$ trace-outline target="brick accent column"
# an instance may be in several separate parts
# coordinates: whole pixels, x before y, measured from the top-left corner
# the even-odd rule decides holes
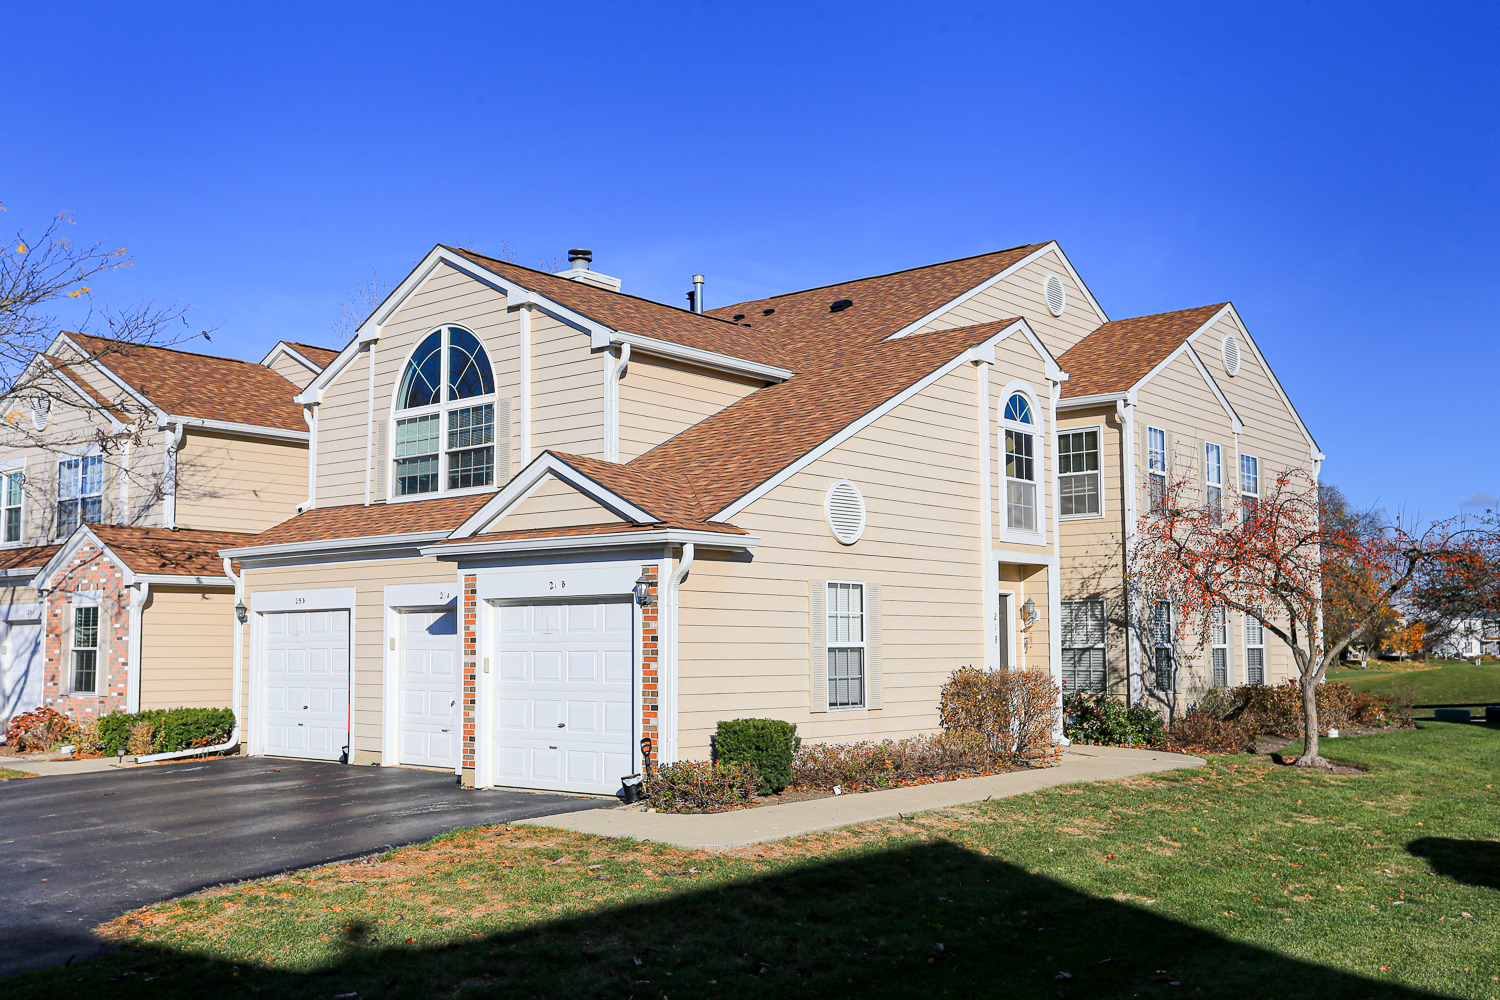
[[[462,669],[463,675],[463,716],[462,769],[461,782],[466,787],[475,787],[475,775],[477,703],[477,578],[473,575],[464,576]]]
[[[94,719],[126,708],[130,627],[130,594],[123,584],[122,568],[91,543],[80,550],[55,581],[53,590],[44,600],[43,662],[44,666],[43,704],[77,720]],[[74,593],[93,592],[100,593],[96,694],[72,694],[69,690],[71,682],[71,649],[66,641],[71,632]]]
[[[641,716],[641,731],[643,736],[649,736],[653,745],[652,757],[654,762],[659,759],[660,743],[658,720],[659,676],[659,606],[657,601],[659,578],[657,565],[643,565],[642,572],[649,581],[647,604],[641,610],[642,619],[641,642],[641,687],[642,693]]]

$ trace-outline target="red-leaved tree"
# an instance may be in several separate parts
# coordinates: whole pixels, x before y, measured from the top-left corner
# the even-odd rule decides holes
[[[1298,669],[1303,704],[1305,751],[1296,762],[1299,766],[1329,767],[1319,751],[1316,691],[1328,668],[1391,604],[1392,598],[1423,576],[1437,575],[1480,558],[1478,547],[1448,521],[1418,533],[1395,523],[1382,523],[1377,530],[1347,531],[1322,516],[1318,483],[1306,472],[1295,469],[1282,472],[1261,497],[1234,502],[1196,503],[1197,486],[1179,480],[1157,487],[1151,510],[1140,517],[1131,570],[1132,591],[1139,596],[1172,600],[1181,625],[1194,627],[1201,646],[1208,635],[1212,617],[1223,608],[1251,615],[1290,648]],[[1322,583],[1329,570],[1366,577],[1375,584],[1354,598],[1360,606],[1345,609],[1338,634],[1323,635]]]

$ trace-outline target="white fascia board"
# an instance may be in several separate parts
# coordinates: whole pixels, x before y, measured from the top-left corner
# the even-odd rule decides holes
[[[1055,570],[1060,562],[1057,553],[1041,552],[1029,552],[1022,550],[995,549],[992,555],[997,562],[1024,565],[1037,565],[1046,566]]]
[[[911,335],[932,321],[987,290],[1051,251],[1056,251],[1065,268],[1097,312],[1108,322],[1107,315],[1097,302],[1056,241],[1051,241],[1015,263],[885,338],[889,340],[898,339]]]
[[[1233,433],[1238,434],[1243,433],[1244,425],[1240,419],[1220,387],[1202,361],[1198,354],[1189,343],[1184,345],[1185,353],[1189,357],[1231,421]]]
[[[549,551],[570,551],[584,549],[655,547],[688,543],[704,548],[739,551],[757,547],[760,539],[756,536],[689,529],[665,528],[584,535],[565,535],[519,539],[478,539],[465,543],[451,543],[427,546],[421,549],[421,555],[439,558]]]
[[[108,365],[93,357],[90,353],[64,334],[59,339],[65,340],[71,347],[85,358],[90,359],[87,363],[136,401],[149,413],[161,418],[163,411],[137,390],[110,369]]]
[[[1240,333],[1251,347],[1258,362],[1266,373],[1269,380],[1307,442],[1313,459],[1321,461],[1325,457],[1312,434],[1303,421],[1300,415],[1250,334],[1246,325],[1230,302],[1216,315],[1215,320],[1227,312],[1232,318]],[[1189,338],[1189,343],[1204,331],[1200,329]]]
[[[40,570],[34,569],[14,569],[0,571],[0,585],[9,586],[24,586],[38,575]]]
[[[1099,393],[1059,400],[1057,408],[1059,412],[1092,407],[1107,404],[1112,404],[1121,400],[1127,400],[1131,394],[1127,392],[1113,392],[1109,393]]]
[[[502,518],[509,508],[520,502],[548,475],[561,479],[612,512],[636,523],[650,523],[660,520],[654,514],[639,507],[580,473],[550,452],[543,452],[508,482],[504,488],[472,514],[446,538],[457,539],[471,537],[485,527]]]
[[[187,427],[236,435],[304,443],[309,442],[310,436],[309,431],[300,431],[257,425],[167,414],[163,414],[157,417],[157,426],[163,428],[177,423]]]
[[[691,347],[624,331],[615,331],[612,335],[595,339],[592,345],[597,348],[614,343],[629,344],[634,350],[687,362],[698,366],[741,375],[747,375],[773,382],[783,382],[791,378],[794,372],[775,366],[747,360],[703,349]]]
[[[148,584],[154,586],[197,586],[232,589],[234,585],[227,577],[220,575],[193,575],[147,574],[136,573],[133,582]]]
[[[1056,360],[1023,318],[1018,321],[1025,337],[1037,352],[1043,361],[1045,376],[1052,381],[1062,382],[1068,380],[1068,374],[1060,368]],[[1006,333],[1007,337],[1014,326],[1007,328]]]
[[[132,424],[120,421],[58,368],[65,367],[68,363],[54,361],[44,364],[40,353],[31,360],[12,384],[25,382],[32,371],[33,366],[37,367],[38,373],[51,375],[77,399],[82,407],[99,413],[108,421],[112,434],[128,429]],[[103,367],[91,362],[79,361],[77,365],[90,364],[95,368]]]
[[[825,455],[909,399],[917,395],[962,365],[971,363],[971,353],[999,344],[1017,329],[1030,330],[1024,319],[1019,319],[983,342],[965,350],[905,390],[858,418],[782,469],[751,491],[710,516],[706,520],[719,523],[725,522],[805,468]]]
[[[259,363],[263,366],[269,366],[278,354],[283,354],[314,373],[321,373],[321,368],[286,342],[281,340],[272,349]]]
[[[307,541],[222,549],[218,551],[221,556],[240,561],[266,557],[308,555],[333,552],[349,554],[395,548],[413,548],[448,537],[449,531],[438,530]]]

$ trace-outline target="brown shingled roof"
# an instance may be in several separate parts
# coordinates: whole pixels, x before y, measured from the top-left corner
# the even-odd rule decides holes
[[[283,341],[289,346],[295,349],[307,359],[322,368],[326,368],[342,351],[338,349],[332,349],[290,341]]]
[[[657,524],[671,527],[702,526],[703,518],[712,512],[701,501],[692,480],[674,471],[660,469],[649,472],[641,468],[554,451],[552,454],[600,485],[647,511],[657,518]]]
[[[279,374],[259,364],[159,347],[138,345],[77,333],[67,335],[102,365],[169,415],[300,431],[307,431],[300,406],[292,400],[301,390]]]
[[[246,546],[257,546],[366,537],[403,533],[455,529],[482,505],[493,497],[491,493],[405,502],[316,508],[298,515],[240,543]]]
[[[1018,320],[1006,320],[917,335],[861,347],[779,384],[759,389],[633,460],[625,468],[655,475],[682,477],[690,481],[706,518],[748,493],[864,415],[921,380],[969,348],[983,342]]]
[[[1059,366],[1070,375],[1063,384],[1063,398],[1125,392],[1135,385],[1188,338],[1216,315],[1227,302],[1195,308],[1114,321],[1104,324],[1068,350],[1058,360]]]
[[[41,569],[59,550],[61,546],[55,545],[0,549],[0,571],[6,571],[22,569]]]
[[[434,544],[451,545],[471,544],[478,541],[498,541],[556,537],[653,531],[666,527],[680,527],[655,523],[645,524],[634,524],[626,522],[489,532],[471,537],[444,540]],[[715,523],[690,524],[693,530],[710,531],[731,535],[746,534],[743,530],[731,525]]]
[[[130,417],[117,407],[106,397],[77,373],[74,366],[62,360],[46,355],[38,356],[53,370],[72,383],[102,409],[122,423],[131,423]]]
[[[254,536],[249,533],[97,524],[90,524],[86,526],[122,562],[135,573],[188,576],[223,576],[222,558],[218,554],[220,549],[244,544]]]
[[[744,314],[743,322],[758,335],[783,343],[783,349],[800,358],[804,353],[826,354],[829,350],[878,341],[917,320],[1047,245],[1038,243],[770,297],[709,310],[706,315],[732,320],[735,315]],[[852,305],[838,312],[829,311],[833,302],[848,299]]]

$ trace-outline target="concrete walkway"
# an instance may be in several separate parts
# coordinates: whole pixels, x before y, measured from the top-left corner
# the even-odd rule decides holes
[[[78,759],[64,758],[51,758],[43,756],[7,757],[0,756],[0,767],[33,775],[46,776],[84,774],[110,770],[125,770],[144,765],[120,764],[115,757]]]
[[[525,824],[611,837],[628,837],[691,849],[726,850],[925,811],[1030,792],[1064,784],[1113,779],[1204,765],[1203,759],[1182,754],[1112,747],[1076,746],[1065,749],[1059,766],[874,792],[846,795],[708,815],[682,815],[607,808],[524,820]]]

